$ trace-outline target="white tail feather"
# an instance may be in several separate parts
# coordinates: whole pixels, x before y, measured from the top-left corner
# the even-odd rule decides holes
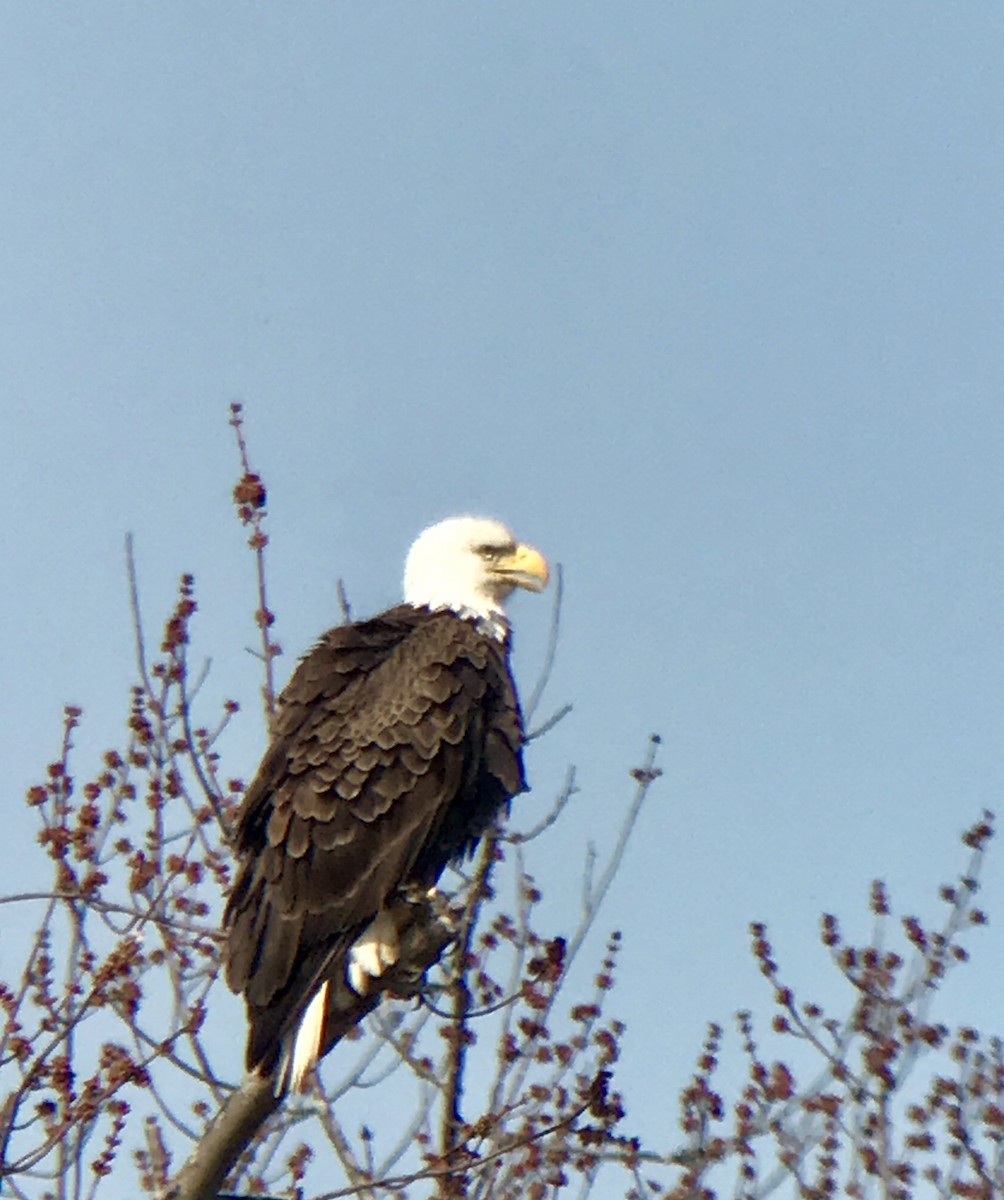
[[[317,1064],[321,1053],[329,984],[326,979],[320,986],[305,1010],[297,1030],[292,1050],[290,1069],[290,1090],[295,1091],[303,1091],[306,1077]]]

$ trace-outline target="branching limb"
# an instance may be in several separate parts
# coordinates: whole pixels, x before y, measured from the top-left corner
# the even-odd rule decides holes
[[[272,1079],[250,1073],[232,1095],[215,1121],[176,1178],[165,1200],[214,1200],[239,1157],[267,1119],[280,1105]],[[398,963],[379,979],[379,990],[362,998],[346,986],[330,988],[325,1030],[324,1054],[331,1049],[375,1007],[384,992],[392,995],[413,993],[427,970],[435,963],[455,935],[454,923],[432,902],[424,901],[410,905],[408,917],[400,929],[401,953]]]
[[[583,918],[567,946],[566,961],[566,970],[583,943],[621,865],[628,843],[652,784],[661,776],[662,770],[655,765],[661,738],[654,734],[650,737],[648,748],[642,764],[631,771],[637,786],[630,806],[621,825],[615,847],[598,881],[590,886],[584,898]]]

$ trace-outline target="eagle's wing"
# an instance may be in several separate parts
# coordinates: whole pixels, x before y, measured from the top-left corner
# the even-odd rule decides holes
[[[240,864],[224,921],[229,930],[227,976],[231,988],[246,993],[251,1021],[247,1064],[270,1066],[279,1052],[279,1039],[298,1017],[320,978],[341,969],[347,948],[403,882],[416,878],[431,884],[449,859],[473,842],[508,799],[523,788],[520,716],[502,648],[450,614],[430,615],[403,606],[371,621],[334,629],[302,660],[281,698],[274,739],[246,795],[238,820],[237,853]]]

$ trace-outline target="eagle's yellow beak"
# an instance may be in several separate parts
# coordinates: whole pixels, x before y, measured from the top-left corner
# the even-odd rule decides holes
[[[539,592],[546,587],[549,577],[549,571],[547,561],[539,551],[529,545],[519,544],[511,554],[501,558],[493,565],[493,571],[505,577],[512,585]]]

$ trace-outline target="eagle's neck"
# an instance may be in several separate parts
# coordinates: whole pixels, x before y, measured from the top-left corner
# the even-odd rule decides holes
[[[404,601],[417,608],[424,608],[432,612],[450,612],[462,619],[474,623],[481,633],[503,642],[510,629],[503,605],[505,596],[511,589],[494,586],[486,575],[482,564],[470,554],[444,569],[438,562],[428,566],[421,559],[414,561],[413,553],[406,568]]]
[[[499,606],[488,612],[481,612],[465,608],[452,610],[463,619],[472,621],[479,632],[501,643],[506,641],[509,631],[509,623],[503,609]]]
[[[424,603],[415,605],[412,601],[413,606],[433,613],[440,612],[448,612],[458,618],[472,623],[480,633],[502,644],[506,642],[510,629],[509,620],[500,604],[482,607],[452,604],[445,602],[436,604]]]

